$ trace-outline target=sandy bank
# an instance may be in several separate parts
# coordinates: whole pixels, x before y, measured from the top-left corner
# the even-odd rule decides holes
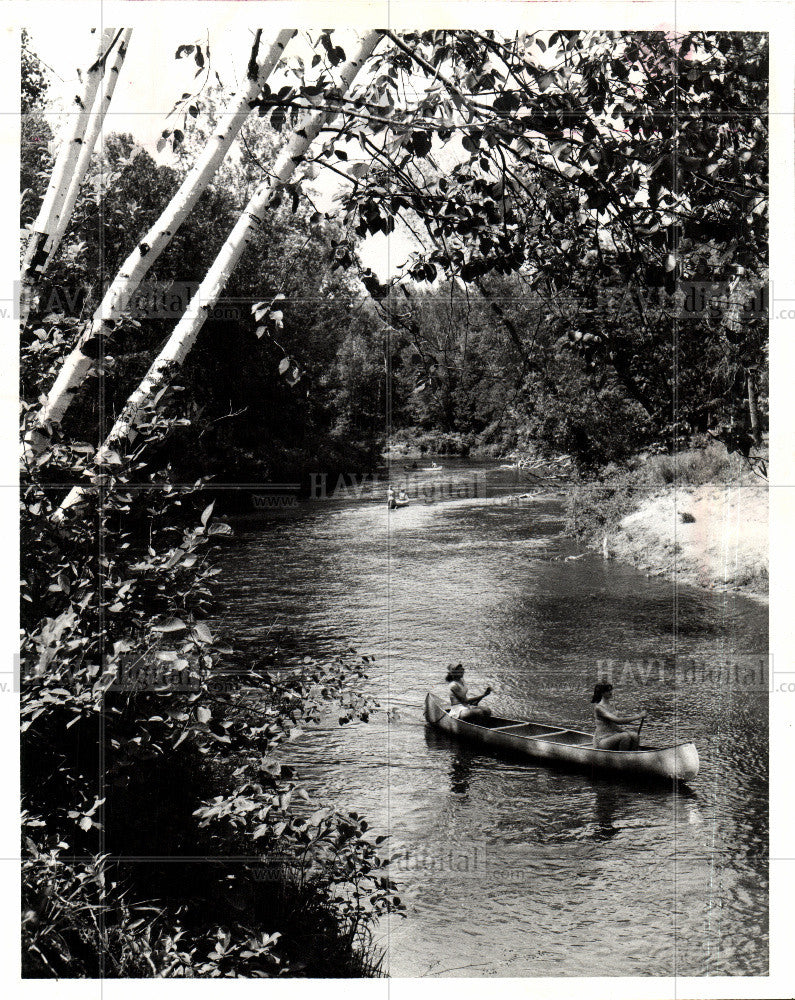
[[[745,481],[734,485],[668,486],[638,499],[637,509],[626,515],[614,526],[606,525],[603,544],[609,557],[633,564],[652,575],[675,576],[679,581],[712,589],[736,590],[755,598],[767,600],[768,584],[768,492],[766,484]]]

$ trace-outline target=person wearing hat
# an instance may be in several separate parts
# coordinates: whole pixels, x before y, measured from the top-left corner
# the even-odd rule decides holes
[[[629,717],[621,718],[612,713],[609,708],[609,704],[614,687],[608,683],[598,683],[595,687],[592,699],[595,725],[593,743],[594,749],[623,750],[636,750],[639,745],[639,736],[635,733],[629,733],[619,728],[623,725],[642,723],[646,716]]]
[[[472,721],[488,717],[492,714],[488,707],[480,707],[479,702],[493,691],[489,685],[480,696],[470,696],[464,678],[464,668],[462,663],[456,665],[449,664],[446,678],[449,688],[451,707],[448,712],[452,717]]]

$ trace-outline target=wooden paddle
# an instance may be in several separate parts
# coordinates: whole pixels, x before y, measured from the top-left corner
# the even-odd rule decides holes
[[[637,731],[638,747],[640,747],[640,736],[641,730],[645,721],[645,715],[643,715]]]

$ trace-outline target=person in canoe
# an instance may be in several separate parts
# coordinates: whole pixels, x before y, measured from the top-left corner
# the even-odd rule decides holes
[[[387,491],[387,504],[389,509],[394,509],[396,504],[395,501],[395,495],[393,487],[390,485]]]
[[[595,726],[593,742],[594,749],[623,750],[633,750],[639,747],[639,737],[637,733],[626,732],[619,727],[625,725],[640,724],[646,716],[628,717],[620,717],[612,713],[609,706],[613,689],[612,685],[608,683],[597,683],[592,698]]]
[[[487,707],[480,707],[480,701],[491,693],[491,687],[487,686],[484,692],[478,696],[470,696],[464,678],[464,667],[460,662],[457,666],[449,665],[446,680],[448,682],[451,706],[449,714],[456,718],[475,722],[481,719],[488,718],[491,714],[491,710]]]

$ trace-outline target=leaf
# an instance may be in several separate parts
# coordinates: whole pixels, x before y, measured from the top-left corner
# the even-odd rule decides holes
[[[83,816],[80,820],[78,825],[82,830],[86,832],[90,831],[94,824],[92,820],[89,816]]]
[[[185,631],[187,631],[187,625],[180,618],[173,618],[162,624],[153,626],[152,631],[163,633],[175,633]]]
[[[214,501],[208,505],[202,513],[200,520],[202,525],[206,526],[209,519],[212,513],[214,506],[215,501]]]
[[[229,536],[233,535],[233,530],[230,525],[224,522],[214,522],[207,531],[210,536]]]
[[[213,642],[213,637],[210,631],[204,623],[199,622],[194,625],[194,634],[198,637],[201,642],[209,644]]]
[[[289,357],[285,357],[280,362],[278,370],[280,375],[285,375],[291,366],[291,360]]]
[[[196,713],[197,721],[202,724],[207,724],[211,720],[212,716],[210,709],[203,707],[199,707]]]

